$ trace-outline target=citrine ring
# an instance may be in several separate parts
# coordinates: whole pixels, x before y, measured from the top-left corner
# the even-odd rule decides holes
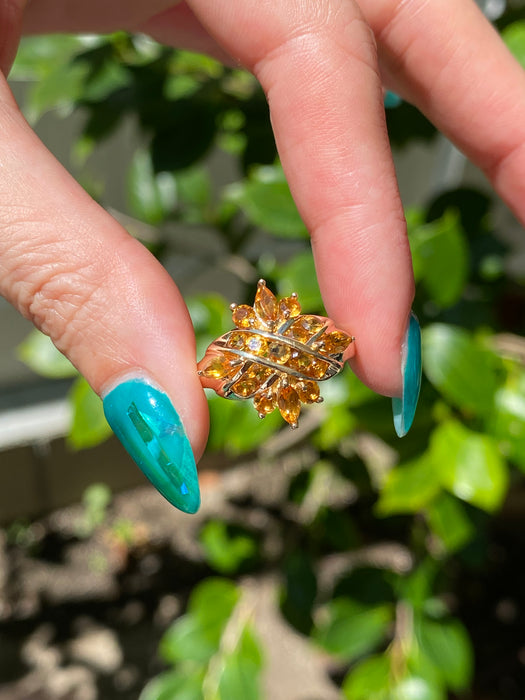
[[[231,304],[234,328],[213,341],[197,367],[203,387],[215,390],[218,395],[225,398],[251,399],[261,419],[277,408],[293,429],[297,426],[302,403],[309,404],[322,402],[318,384],[340,373],[345,363],[354,353],[354,337],[337,329],[331,319],[317,315],[303,314],[296,293],[278,300],[268,288],[264,280],[259,280],[254,306]]]

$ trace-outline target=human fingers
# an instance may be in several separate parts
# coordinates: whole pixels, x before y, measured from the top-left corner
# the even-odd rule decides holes
[[[525,224],[525,72],[509,52],[499,36],[472,0],[405,0],[360,0],[362,8],[376,35],[383,73],[387,84],[417,106],[475,163],[488,175],[498,193],[512,208],[521,221]]]
[[[412,272],[403,216],[384,121],[381,81],[378,74],[373,37],[355,3],[338,0],[287,0],[282,3],[245,1],[208,3],[196,0],[187,4],[197,17],[190,16],[191,26],[202,39],[198,21],[229,54],[256,73],[268,95],[276,139],[295,200],[311,233],[318,275],[327,310],[337,324],[355,335],[357,352],[352,362],[355,371],[368,385],[385,394],[418,396],[418,367],[406,392],[401,370],[408,365],[402,358],[402,345],[415,321],[408,321],[413,291]],[[187,8],[178,4],[138,26],[164,41],[175,44],[180,35],[181,11],[188,20]],[[411,333],[412,345],[418,345],[418,333]]]
[[[6,75],[16,54],[22,23],[22,14],[27,0],[0,0],[0,72]]]
[[[196,372],[194,338],[186,307],[173,282],[155,258],[98,206],[56,161],[34,135],[17,108],[4,79],[0,77],[0,281],[0,293],[46,334],[80,371],[103,400],[109,423],[142,470],[166,498],[184,511],[195,512],[200,502],[193,450],[199,457],[205,445],[208,419],[205,398]]]
[[[366,383],[383,394],[398,395],[402,392],[401,355],[413,293],[413,277],[403,215],[385,126],[381,80],[378,71],[373,36],[354,2],[334,0],[289,0],[277,3],[268,0],[207,3],[203,0],[191,0],[190,5],[207,30],[234,56],[255,73],[267,93],[278,148],[296,203],[311,234],[319,281],[327,310],[338,326],[356,336],[355,370]]]

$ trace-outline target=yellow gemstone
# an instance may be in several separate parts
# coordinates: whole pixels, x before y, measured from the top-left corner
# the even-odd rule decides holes
[[[288,365],[299,372],[304,376],[319,379],[323,377],[328,367],[328,363],[311,356],[306,353],[297,353],[296,356],[291,358]]]
[[[246,372],[245,376],[248,378],[252,378],[258,381],[260,386],[273,374],[273,370],[269,368],[259,364],[253,363]]]
[[[314,359],[312,356],[305,353],[294,352],[290,360],[289,365],[292,368],[300,372],[302,372],[308,368],[312,363]]]
[[[221,379],[234,376],[238,369],[239,362],[237,356],[224,354],[213,357],[210,360],[202,370],[203,375],[210,378]],[[237,367],[233,366],[233,362],[237,364]]]
[[[309,315],[305,315],[299,317],[290,327],[285,333],[286,336],[290,336],[296,340],[303,343],[307,343],[309,339],[322,329],[324,327],[325,323],[316,317]]]
[[[245,344],[246,350],[258,356],[266,355],[267,351],[268,343],[266,339],[260,336],[256,335],[251,335],[246,339]]]
[[[250,328],[254,326],[256,322],[256,316],[253,308],[247,305],[239,305],[234,308],[232,312],[232,319],[234,324],[239,328]]]
[[[306,372],[307,376],[317,379],[321,379],[324,377],[329,366],[328,363],[321,360],[315,359]]]
[[[234,394],[242,398],[246,398],[258,391],[272,374],[271,370],[263,366],[254,364],[250,369],[245,372],[242,377],[233,384],[231,388]]]
[[[333,355],[342,353],[345,351],[352,341],[351,337],[339,331],[334,331],[323,336],[315,346],[319,353]]]
[[[284,344],[277,341],[269,341],[266,356],[269,359],[278,364],[284,364],[290,359],[291,353],[291,348]]]
[[[227,341],[228,346],[234,348],[241,350],[245,348],[245,344],[248,337],[245,333],[233,331],[230,334]]]
[[[255,312],[261,321],[271,327],[274,325],[278,317],[279,307],[275,295],[267,288],[265,283],[262,280],[258,285],[254,305]]]
[[[272,412],[275,408],[275,402],[272,396],[267,394],[266,392],[262,392],[257,394],[254,398],[254,406],[258,413],[262,415],[266,415]]]
[[[282,416],[290,425],[295,426],[297,425],[297,421],[301,410],[299,397],[294,388],[288,385],[280,390],[278,398],[278,404],[279,410]]]
[[[301,307],[296,295],[293,295],[288,297],[283,298],[279,303],[279,308],[280,314],[283,319],[293,318],[299,316],[301,312]]]
[[[295,383],[294,387],[298,395],[300,400],[304,403],[314,403],[318,400],[320,396],[320,392],[318,384],[316,382],[309,380],[305,380],[303,381],[299,381]]]
[[[232,385],[231,389],[235,395],[242,398],[246,398],[252,395],[259,387],[258,382],[253,378],[241,378],[236,383]]]

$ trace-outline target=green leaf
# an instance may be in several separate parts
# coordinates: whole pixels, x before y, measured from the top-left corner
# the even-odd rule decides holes
[[[112,431],[105,418],[102,401],[83,378],[79,377],[74,383],[69,396],[73,411],[73,419],[71,429],[67,437],[67,443],[75,449],[83,449],[97,445],[110,437]]]
[[[263,669],[264,661],[262,651],[251,624],[246,624],[243,629],[236,647],[236,652],[245,662],[250,663],[256,672],[258,672]]]
[[[35,81],[40,79],[60,66],[68,65],[76,54],[85,49],[87,44],[96,41],[91,36],[91,42],[84,36],[60,34],[40,36],[26,36],[21,39],[13,66],[10,73],[10,78],[14,80],[26,80]]]
[[[277,236],[287,238],[305,238],[308,234],[306,227],[299,214],[280,166],[265,166],[254,169],[247,180],[231,185],[225,192],[225,197],[236,203],[244,212],[251,223]]]
[[[22,343],[17,348],[16,353],[18,358],[31,369],[38,374],[45,377],[56,379],[70,378],[75,376],[79,373],[70,362],[55,346],[49,337],[34,328],[28,335]]]
[[[473,652],[471,643],[467,632],[458,620],[438,621],[422,618],[417,626],[417,636],[422,651],[434,664],[436,668],[443,678],[448,687],[457,692],[468,689],[473,676]]]
[[[288,622],[303,634],[309,634],[312,626],[312,611],[317,593],[317,578],[310,559],[304,552],[297,551],[291,553],[285,561],[284,568],[285,581],[281,596],[281,611]]]
[[[508,468],[500,453],[497,443],[489,436],[470,431],[458,422],[450,420],[438,427],[432,435],[430,448],[431,458],[443,486],[459,498],[487,511],[495,511],[501,504],[506,494],[508,482]]]
[[[188,606],[188,611],[203,623],[209,627],[211,638],[218,641],[220,637],[217,632],[218,628],[222,628],[233,611],[240,597],[240,591],[234,583],[226,579],[212,577],[199,584],[192,592]]]
[[[273,434],[283,427],[279,412],[275,411],[261,420],[253,406],[246,402],[231,400],[227,403],[222,398],[212,395],[209,400],[210,418],[211,429],[208,444],[210,450],[223,450],[226,454],[234,456],[248,452],[257,448],[261,445]]]
[[[225,329],[232,326],[231,312],[224,298],[218,295],[200,295],[189,297],[186,301],[195,331],[197,342],[197,355],[199,358],[203,357],[207,348],[211,342],[224,333]]]
[[[427,556],[413,571],[411,571],[407,576],[401,577],[397,580],[398,598],[408,601],[410,607],[417,611],[426,607],[431,597],[434,583],[438,570],[437,561]]]
[[[486,348],[469,333],[461,328],[444,324],[435,324],[425,327],[422,336],[422,354],[423,366],[426,376],[451,404],[474,415],[487,415],[493,410],[494,396],[499,384],[499,372],[501,368],[501,361],[494,353]]]
[[[87,65],[79,63],[72,63],[66,65],[58,66],[52,71],[32,86],[27,96],[24,106],[24,113],[30,123],[34,124],[41,115],[53,108],[68,113],[72,111],[75,104],[80,98],[88,71]]]
[[[525,20],[519,20],[508,25],[502,30],[501,35],[505,43],[511,52],[521,65],[525,69]]]
[[[181,204],[193,207],[199,210],[203,210],[208,206],[211,199],[212,191],[212,187],[208,169],[201,167],[193,167],[176,174],[176,183],[178,196]]]
[[[420,225],[409,231],[409,238],[413,260],[415,280],[423,283],[431,300],[439,307],[446,308],[456,303],[461,296],[468,277],[469,267],[469,252],[466,238],[460,224],[459,216],[453,212],[448,211],[439,219],[428,224]]]
[[[189,75],[181,74],[177,75],[168,75],[166,80],[164,94],[167,99],[174,101],[183,98],[189,98],[198,91],[201,85],[200,81]]]
[[[239,598],[239,592],[235,585],[227,580],[211,578],[201,583],[193,590],[188,606],[188,612],[175,621],[163,636],[159,649],[162,656],[167,662],[174,663],[182,661],[193,661],[199,663],[207,663],[218,650],[223,630]]]
[[[232,653],[224,659],[221,673],[219,681],[219,700],[231,700],[235,698],[246,700],[260,700],[261,697],[259,685],[259,678],[253,663],[247,660],[237,653]]]
[[[226,574],[237,572],[242,565],[254,559],[259,549],[255,537],[239,529],[236,531],[221,520],[211,520],[204,525],[199,534],[199,539],[206,559],[211,566],[221,573]]]
[[[139,700],[203,700],[202,688],[203,678],[203,673],[199,671],[190,673],[186,669],[184,672],[176,670],[163,673],[149,681],[139,696]]]
[[[314,637],[319,644],[330,652],[348,661],[353,660],[377,647],[389,635],[392,619],[392,607],[388,605],[366,606],[346,598],[339,598],[331,601],[322,611],[319,622],[314,631]]]
[[[341,441],[351,435],[357,426],[357,421],[354,415],[349,411],[347,407],[339,405],[333,405],[325,404],[325,416],[323,421],[315,435],[315,443],[320,449],[325,450],[336,449],[341,445]]]
[[[491,434],[500,442],[505,453],[521,470],[525,472],[525,372],[520,372],[518,378],[511,377],[506,386],[500,389],[495,395],[495,410],[487,425],[487,431]]]
[[[250,624],[246,624],[242,630],[234,650],[227,654],[222,660],[222,667],[219,679],[219,700],[231,700],[235,698],[242,698],[242,700],[257,700],[261,699],[260,684],[260,674],[263,664],[261,651]]]
[[[438,685],[433,684],[430,680],[416,675],[410,675],[399,682],[394,688],[388,700],[446,700],[446,694],[443,688]]]
[[[189,167],[202,158],[212,146],[217,129],[215,105],[209,101],[193,98],[185,98],[173,102],[173,107],[169,125],[160,127],[155,131],[151,145],[152,162],[155,172],[181,170]]]
[[[465,546],[473,537],[475,533],[475,528],[459,501],[446,493],[443,493],[429,505],[426,511],[426,517],[431,529],[444,545],[448,552],[454,552]]]
[[[188,661],[203,665],[209,662],[212,656],[217,652],[223,625],[212,626],[206,627],[195,615],[186,614],[177,619],[164,634],[159,645],[159,653],[165,661],[174,664],[181,662]]]
[[[312,253],[309,248],[297,254],[288,262],[284,265],[279,267],[276,276],[279,280],[278,285],[278,291],[281,296],[289,295],[293,292],[297,293],[303,309],[313,313],[318,312],[323,312],[324,308],[319,287]]]
[[[352,669],[345,678],[342,688],[343,695],[350,700],[387,700],[391,681],[390,660],[388,656],[384,654],[382,655],[375,655],[368,658],[361,662]]]
[[[88,52],[79,56],[77,60],[81,65],[85,62],[90,68],[90,73],[85,82],[81,95],[82,101],[98,102],[103,100],[120,89],[128,86],[131,80],[131,76],[128,70],[120,63],[115,60],[105,60],[99,65],[93,65],[91,59],[94,52]],[[104,51],[107,47],[103,47],[98,51]]]
[[[160,224],[166,217],[175,208],[177,199],[175,181],[169,173],[155,174],[149,153],[142,149],[136,149],[127,177],[127,194],[130,208],[134,216],[143,221],[152,225]]]
[[[380,496],[375,508],[377,514],[382,517],[401,513],[411,513],[420,511],[432,501],[441,490],[440,480],[432,462],[427,455],[423,455],[409,464],[394,467],[388,474],[381,488]]]

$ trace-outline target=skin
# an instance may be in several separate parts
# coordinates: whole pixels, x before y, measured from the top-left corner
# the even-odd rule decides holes
[[[338,326],[356,336],[356,353],[351,366],[364,382],[380,393],[399,396],[401,389],[400,352],[414,291],[412,269],[404,219],[387,137],[382,99],[385,86],[417,106],[481,168],[521,221],[525,223],[525,75],[472,0],[193,0],[184,3],[165,0],[34,0],[27,5],[19,0],[0,0],[0,66],[6,76],[21,33],[130,30],[146,32],[165,44],[204,51],[231,63],[241,63],[258,77],[266,93],[279,152],[295,201],[310,231],[319,282],[328,313]],[[99,394],[135,368],[145,370],[166,390],[180,414],[197,457],[204,449],[208,428],[206,402],[196,374],[194,339],[188,314],[178,290],[158,262],[85,193],[38,140],[21,115],[4,79],[0,74],[0,293],[54,340]]]

